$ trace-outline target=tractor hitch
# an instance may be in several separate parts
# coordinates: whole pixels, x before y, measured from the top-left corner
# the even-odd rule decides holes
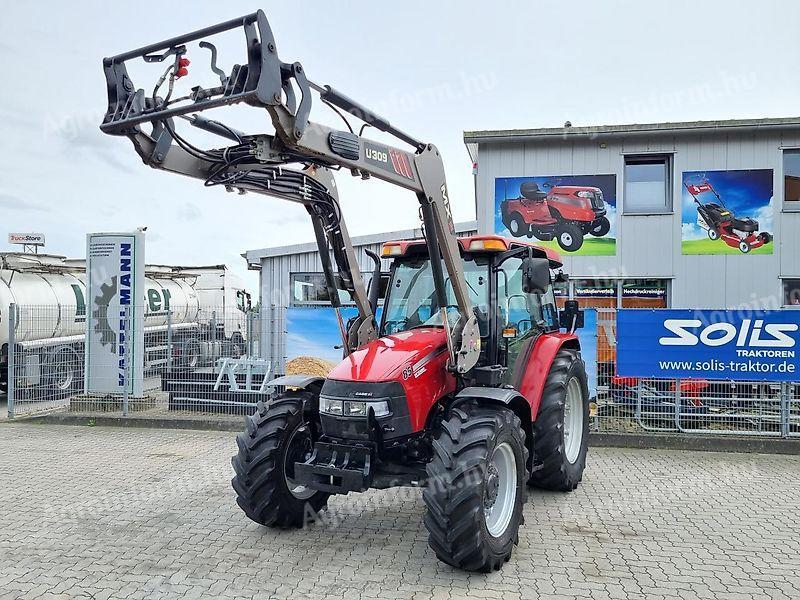
[[[313,489],[330,493],[344,494],[351,491],[358,492],[365,491],[371,487],[373,474],[373,449],[367,446],[355,446],[326,442],[316,442],[311,456],[307,461],[295,463],[295,479],[301,484]]]

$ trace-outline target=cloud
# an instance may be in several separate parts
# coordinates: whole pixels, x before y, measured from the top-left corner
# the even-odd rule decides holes
[[[773,201],[771,197],[769,204],[760,207],[752,213],[752,217],[759,222],[759,231],[764,232],[774,232],[773,209]]]
[[[184,221],[195,221],[201,218],[202,214],[201,210],[194,204],[189,202],[185,202],[183,206],[178,209],[177,214],[178,218]]]
[[[120,171],[130,173],[134,172],[130,158],[130,146],[122,145],[118,137],[108,136],[100,131],[98,125],[102,118],[92,111],[82,114],[73,114],[57,118],[47,114],[43,121],[43,134],[46,140],[54,138],[58,141],[61,151],[70,159],[74,160],[76,152],[89,155],[102,161]],[[124,151],[126,158],[121,158]]]
[[[707,234],[696,222],[688,223],[684,222],[682,225],[682,240],[692,240],[705,238]]]
[[[51,208],[38,203],[23,199],[9,193],[0,191],[0,208],[10,210],[31,211],[50,212]]]

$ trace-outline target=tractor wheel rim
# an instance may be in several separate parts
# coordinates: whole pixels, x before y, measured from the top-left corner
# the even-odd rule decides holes
[[[572,244],[573,240],[572,236],[568,233],[562,233],[561,238],[561,240],[564,245],[568,246]]]
[[[516,503],[517,471],[515,454],[509,443],[503,442],[495,448],[487,468],[484,497],[484,511],[486,527],[490,535],[496,538],[501,536],[507,529],[513,515]]]
[[[510,223],[510,229],[513,234],[517,234],[519,230],[519,226],[517,221],[513,219]]]
[[[568,384],[564,408],[564,424],[563,431],[565,451],[565,457],[570,464],[574,464],[579,456],[582,444],[583,434],[584,429],[583,424],[584,415],[583,406],[583,400],[580,384],[576,378],[571,378]]]
[[[304,423],[300,423],[294,430],[287,442],[284,463],[284,478],[289,492],[296,498],[300,500],[305,500],[314,495],[317,491],[298,483],[293,479],[294,469],[294,462],[299,462],[304,461],[310,456],[312,447],[311,435]]]

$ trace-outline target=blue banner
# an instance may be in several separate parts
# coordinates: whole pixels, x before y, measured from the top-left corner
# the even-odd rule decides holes
[[[624,309],[617,313],[617,373],[622,376],[639,377],[782,381],[798,381],[798,368],[797,345],[800,338],[800,311],[790,310],[766,311],[674,310]]]

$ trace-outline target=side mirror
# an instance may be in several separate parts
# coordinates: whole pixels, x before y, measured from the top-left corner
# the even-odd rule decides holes
[[[550,275],[549,260],[546,258],[540,258],[528,257],[522,260],[522,288],[525,293],[545,293],[550,283]]]

